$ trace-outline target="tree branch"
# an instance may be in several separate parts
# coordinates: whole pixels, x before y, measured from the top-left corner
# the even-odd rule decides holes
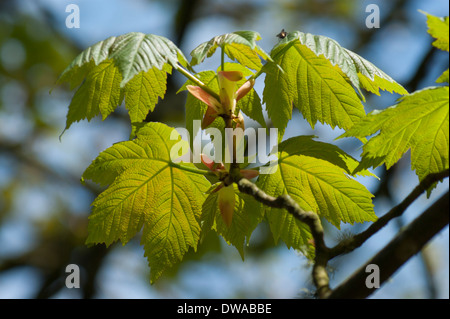
[[[309,226],[315,245],[315,256],[312,277],[317,290],[318,298],[351,298],[350,293],[353,288],[347,288],[347,286],[357,285],[362,292],[369,290],[365,285],[366,271],[362,267],[355,276],[349,279],[350,283],[344,284],[332,291],[329,286],[329,278],[326,268],[328,261],[338,255],[347,253],[357,248],[394,218],[400,216],[412,202],[437,181],[449,176],[449,169],[442,172],[428,175],[403,201],[374,223],[365,231],[349,239],[343,241],[331,249],[325,245],[323,228],[318,215],[314,212],[304,211],[288,194],[274,197],[267,194],[250,181],[244,178],[239,174],[232,174],[228,176],[238,185],[239,191],[250,195],[258,201],[269,207],[285,209],[297,219]],[[422,215],[419,219],[411,224],[406,231],[401,234],[370,262],[381,265],[391,260],[396,260],[389,267],[385,266],[383,282],[405,262],[420,250],[426,242],[448,223],[448,192],[446,201],[447,209],[443,211],[447,220],[441,218],[435,225],[427,226],[427,231],[422,231],[425,222],[432,223],[436,213],[436,206],[443,206],[442,198]],[[395,258],[391,255],[401,254]],[[431,218],[427,215],[433,214]]]
[[[368,288],[365,283],[367,275],[366,270],[366,266],[370,264],[374,264],[378,266],[380,270],[380,285],[390,278],[406,261],[419,252],[428,241],[445,227],[449,222],[449,216],[448,212],[449,206],[449,191],[437,201],[402,231],[383,249],[343,283],[332,291],[328,298],[365,298],[375,291],[373,288]]]
[[[438,173],[431,174],[424,178],[404,200],[398,205],[394,207],[387,213],[381,217],[363,232],[341,242],[334,247],[330,249],[330,253],[329,258],[331,259],[339,255],[348,253],[361,246],[364,242],[381,229],[391,220],[401,215],[409,206],[413,202],[425,191],[436,182],[441,180],[449,176],[449,169]]]
[[[325,298],[330,294],[329,281],[329,277],[326,268],[328,260],[328,252],[329,248],[325,245],[323,228],[318,215],[313,212],[303,210],[289,195],[285,195],[274,197],[267,194],[250,181],[241,177],[235,180],[240,191],[250,195],[258,201],[270,207],[277,208],[284,208],[297,219],[309,226],[315,243],[315,260],[312,273],[314,283],[316,287],[319,298]]]

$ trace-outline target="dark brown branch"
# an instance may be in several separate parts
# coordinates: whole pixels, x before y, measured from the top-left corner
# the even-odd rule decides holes
[[[384,248],[342,284],[333,290],[328,298],[365,298],[375,291],[373,288],[368,288],[365,282],[368,275],[366,272],[366,266],[370,264],[374,264],[378,266],[380,270],[380,285],[390,278],[402,265],[421,250],[427,242],[443,229],[449,222],[449,191],[437,201],[402,231]]]
[[[442,172],[429,175],[420,182],[408,196],[398,205],[394,207],[387,213],[381,217],[366,230],[361,233],[341,242],[333,248],[331,248],[329,258],[331,259],[342,254],[348,253],[361,246],[364,242],[381,229],[392,219],[400,216],[409,206],[413,202],[425,191],[433,184],[449,176],[449,171],[448,169]]]

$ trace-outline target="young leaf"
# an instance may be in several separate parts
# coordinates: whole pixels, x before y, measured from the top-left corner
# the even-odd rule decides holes
[[[353,87],[361,94],[360,87],[361,87],[374,94],[380,95],[379,89],[385,90],[391,92],[395,92],[403,95],[408,93],[403,87],[396,82],[389,76],[370,62],[353,52],[343,47],[336,41],[328,37],[295,31],[296,32],[290,32],[284,41],[291,41],[297,39],[304,45],[311,49],[317,55],[324,55],[333,65],[337,65],[348,78]]]
[[[170,65],[165,65],[161,71],[155,67],[145,72],[141,72],[128,82],[124,89],[125,99],[125,105],[129,112],[130,119],[132,123],[137,122],[142,122],[146,117],[149,111],[152,112],[157,104],[159,98],[163,98],[165,94],[167,82],[166,81],[168,72],[170,75],[172,69]]]
[[[317,121],[342,128],[347,129],[365,115],[364,107],[351,85],[347,82],[339,68],[332,65],[330,61],[322,55],[318,56],[307,47],[301,44],[297,39],[284,45],[277,46],[271,53],[273,59],[283,70],[282,72],[274,63],[270,63],[266,69],[265,87],[263,93],[263,97],[269,116],[282,137],[285,128],[292,115],[292,106],[296,105],[313,128]]]
[[[348,170],[355,165],[355,160],[333,146],[311,140],[311,137],[298,137],[286,140],[279,145],[278,152],[278,170],[272,174],[260,175],[257,185],[269,195],[276,196],[287,194],[293,198],[304,210],[315,212],[326,219],[338,228],[341,222],[348,223],[371,221],[376,220],[371,198],[374,196],[362,185],[348,176]],[[301,249],[307,247],[311,238],[309,232],[305,231],[306,227],[294,219],[288,212],[278,209],[266,208],[266,215],[275,239],[281,238],[290,247]]]
[[[427,16],[428,33],[437,40],[432,43],[436,48],[449,52],[449,17],[437,17],[429,14],[423,11],[419,10],[419,11]],[[438,83],[449,83],[449,71],[448,69],[442,73],[440,77],[435,81]]]
[[[159,98],[164,96],[166,83],[166,73],[170,73],[172,68],[177,69],[179,64],[187,67],[187,60],[179,49],[169,40],[161,36],[132,32],[116,37],[112,37],[97,43],[80,53],[63,72],[58,80],[58,83],[69,82],[72,89],[80,85],[70,105],[65,129],[69,128],[72,123],[86,118],[90,119],[101,112],[104,120],[121,102],[125,93],[125,103],[130,112],[132,122],[142,121],[149,111],[153,110]],[[103,104],[98,106],[94,104],[98,101]]]
[[[277,152],[288,154],[288,156],[299,155],[309,156],[327,161],[338,167],[340,167],[345,174],[352,175],[371,176],[377,178],[377,176],[366,170],[360,171],[353,173],[359,164],[358,161],[335,145],[313,140],[314,136],[298,136],[289,139],[279,144]]]
[[[73,84],[74,79],[78,80],[89,71],[82,67],[93,60],[96,65],[107,59],[112,59],[118,68],[122,76],[121,87],[124,87],[126,83],[136,75],[142,71],[147,71],[154,67],[162,71],[164,65],[169,64],[176,69],[179,63],[185,66],[187,65],[187,60],[179,49],[169,40],[161,36],[150,34],[145,34],[138,32],[132,32],[117,37],[113,36],[103,41],[97,43],[80,53],[62,73],[58,82],[68,81]]]
[[[293,248],[299,251],[308,258],[312,259],[314,255],[314,250],[313,239],[309,227],[284,210],[277,208],[268,207],[260,204],[259,210],[263,210],[270,227],[275,243],[277,243],[280,239],[285,243],[288,248]],[[267,187],[265,183],[266,181],[262,179],[261,182],[264,184],[256,183],[261,187]]]
[[[201,209],[209,183],[203,175],[197,173],[193,164],[185,163],[178,165],[172,163],[170,157],[171,147],[176,143],[183,143],[179,140],[170,140],[172,128],[160,123],[149,123],[139,130],[135,140],[118,143],[101,153],[87,169],[83,175],[83,179],[91,179],[102,184],[110,184],[108,188],[95,199],[91,216],[89,218],[87,244],[104,243],[108,245],[118,240],[125,244],[143,228],[142,243],[151,268],[151,281],[154,282],[164,270],[179,262],[190,247],[196,249],[199,238]]]
[[[258,70],[262,67],[260,57],[266,60],[270,59],[269,55],[262,50],[256,43],[261,38],[258,32],[251,31],[239,31],[230,33],[217,36],[208,41],[201,44],[194,49],[191,53],[192,59],[190,65],[194,66],[204,61],[205,57],[211,57],[215,52],[218,47],[221,47],[226,55],[231,59],[237,61],[243,65],[251,69]]]
[[[389,76],[370,62],[366,60],[360,56],[350,50],[344,49],[352,60],[356,68],[361,87],[370,92],[380,96],[379,89],[387,91],[391,93],[396,93],[404,95],[409,93],[399,84]]]
[[[449,52],[449,16],[444,17],[440,17],[434,16],[423,11],[419,10],[419,11],[427,16],[428,33],[436,39],[432,44],[437,48]]]
[[[363,146],[362,161],[356,170],[369,167],[376,167],[385,163],[387,170],[398,161],[408,149],[411,149],[411,163],[420,181],[429,174],[439,172],[449,167],[449,87],[432,87],[417,91],[400,99],[398,104],[383,111],[373,112],[340,137],[346,137],[350,136],[361,137],[369,136],[380,130],[379,134],[373,137]]]
[[[186,127],[191,137],[190,143],[192,148],[194,138],[197,134],[200,126],[194,132],[193,120],[202,120],[205,114],[207,109],[207,105],[203,102],[196,98],[192,95],[188,94],[186,101],[185,108],[185,119]],[[196,76],[212,90],[217,93],[219,92],[219,87],[218,85],[216,73],[211,70],[199,72]],[[225,123],[221,117],[217,117],[214,121],[210,126],[211,127],[217,128],[222,131],[225,127]],[[188,80],[179,90],[178,92],[180,92],[187,89],[187,85],[193,85],[192,81]]]
[[[101,112],[103,120],[122,102],[123,95],[120,89],[121,76],[117,68],[114,64],[112,60],[105,60],[98,65],[93,67],[88,74],[85,82],[80,87],[75,94],[69,106],[65,129],[68,129],[73,122],[77,122],[85,118],[89,120]]]
[[[436,81],[438,83],[445,83],[443,82],[449,83],[449,69],[448,69],[442,73]]]
[[[230,227],[226,225],[221,215],[219,208],[219,196],[218,192],[211,192],[204,202],[202,209],[202,234],[206,234],[211,229],[215,230],[218,234],[222,236],[229,245],[234,245],[240,254],[242,259],[244,259],[244,246],[246,242],[248,243],[252,233],[258,224],[262,221],[263,215],[263,210],[260,209],[259,204],[254,198],[246,194],[239,192],[236,185],[234,184],[228,187],[234,187],[235,201],[233,217]]]
[[[275,46],[270,55],[276,64],[271,63],[267,65],[266,86],[264,92],[264,98],[269,116],[277,127],[283,131],[291,117],[292,111],[292,104],[299,108],[312,127],[318,121],[345,129],[349,128],[360,118],[365,115],[364,109],[354,90],[364,99],[360,87],[379,96],[379,89],[406,95],[406,90],[381,70],[355,53],[342,47],[334,40],[327,37],[295,31],[290,33]],[[278,69],[276,63],[280,66],[282,70]]]

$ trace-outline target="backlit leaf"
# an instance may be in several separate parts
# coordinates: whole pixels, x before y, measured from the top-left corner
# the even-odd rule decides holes
[[[128,110],[131,122],[140,122],[144,120],[149,112],[153,111],[159,99],[164,97],[166,90],[166,85],[167,73],[171,73],[171,67],[167,65],[161,70],[153,68],[146,72],[141,72],[128,82],[125,88],[125,104]]]
[[[192,172],[195,168],[193,164],[183,162],[182,166],[173,164],[170,159],[170,149],[176,143],[181,143],[180,140],[170,140],[172,128],[160,123],[150,123],[139,129],[136,140],[117,143],[100,154],[87,169],[83,175],[84,179],[91,179],[102,184],[110,184],[108,188],[98,196],[92,204],[93,208],[89,219],[87,244],[104,243],[108,245],[118,240],[125,244],[143,228],[142,243],[151,268],[151,278],[152,282],[158,278],[165,269],[182,260],[183,256],[190,247],[196,249],[200,234],[200,223],[201,209],[209,183],[203,175]]]
[[[272,62],[267,68],[263,95],[269,117],[282,135],[287,124],[291,118],[293,105],[297,107],[313,128],[317,121],[345,129],[349,128],[362,117],[365,116],[364,108],[355,91],[343,76],[342,71],[323,56],[318,56],[307,47],[301,44],[297,39],[283,46],[276,47],[272,52],[272,59],[284,70],[282,71]]]
[[[163,98],[166,87],[166,73],[170,73],[173,68],[177,69],[179,64],[187,66],[186,59],[180,50],[169,40],[161,36],[132,32],[116,37],[110,37],[91,46],[78,55],[63,72],[58,80],[58,83],[69,82],[72,89],[79,86],[70,105],[66,125],[67,130],[73,122],[83,119],[90,119],[101,112],[103,120],[121,103],[124,94],[126,106],[130,113],[131,121],[142,121],[149,111],[153,110],[159,98]],[[94,105],[99,101],[101,105]]]
[[[190,65],[193,66],[203,62],[205,58],[210,57],[213,55],[218,47],[223,48],[225,53],[230,59],[234,60],[251,69],[258,70],[262,67],[260,57],[266,60],[270,58],[268,54],[263,51],[260,47],[256,45],[256,41],[260,40],[260,36],[257,32],[251,31],[236,31],[238,32],[229,33],[214,37],[210,40],[199,45],[191,53],[192,59]]]
[[[297,137],[282,142],[278,148],[278,170],[272,174],[260,175],[256,184],[269,195],[276,196],[287,194],[295,200],[303,210],[314,212],[325,218],[339,229],[341,222],[350,224],[376,220],[371,199],[373,195],[362,185],[347,175],[349,166],[354,166],[356,161],[333,146],[329,146],[325,143],[312,141],[310,137]],[[288,246],[305,251],[310,251],[311,237],[308,227],[295,219],[292,215],[284,210],[265,207],[266,215],[275,240],[282,239]],[[320,151],[321,146],[327,150],[323,152]],[[302,145],[306,145],[303,150]]]
[[[263,216],[263,210],[260,209],[259,204],[254,198],[244,193],[240,193],[235,183],[234,185],[228,187],[234,187],[235,203],[232,221],[230,226],[227,226],[222,217],[219,208],[219,196],[218,192],[211,192],[204,202],[202,209],[202,233],[204,234],[211,229],[215,230],[218,234],[222,236],[229,245],[235,246],[244,260],[244,245],[249,242],[250,237],[253,231],[262,220]]]
[[[362,161],[357,169],[380,166],[384,163],[388,169],[398,161],[407,150],[411,149],[411,163],[413,168],[421,181],[427,174],[440,172],[449,167],[449,88],[445,87],[432,87],[417,91],[400,99],[398,104],[383,111],[373,112],[340,137],[354,136],[359,137],[365,137],[380,132],[373,137],[363,146]]]
[[[438,83],[445,83],[443,82],[449,83],[449,69],[448,69],[442,73],[440,77],[435,81]]]
[[[69,106],[69,110],[67,115],[66,128],[67,130],[73,122],[77,122],[85,118],[89,120],[101,113],[104,120],[120,103],[124,97],[120,88],[121,76],[117,68],[111,60],[105,60],[98,65],[92,68],[88,74],[86,80],[80,87],[75,94]]]
[[[269,63],[265,66],[266,76],[265,89],[263,94],[269,116],[280,131],[280,136],[282,136],[287,123],[291,119],[293,106],[298,108],[313,128],[317,121],[342,128],[347,129],[365,115],[364,108],[360,101],[363,97],[361,88],[378,95],[380,89],[401,94],[407,94],[406,90],[385,73],[371,63],[355,53],[342,47],[334,40],[323,36],[296,31],[291,32],[274,47],[271,53],[271,57],[275,63]]]
[[[438,17],[427,13],[423,11],[419,10],[419,11],[427,16],[428,33],[434,38],[437,39],[433,42],[433,46],[437,48],[449,52],[449,16],[443,17]]]

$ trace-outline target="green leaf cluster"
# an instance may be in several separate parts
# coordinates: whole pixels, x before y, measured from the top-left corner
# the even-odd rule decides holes
[[[348,129],[366,115],[362,101],[364,97],[360,88],[379,95],[379,89],[406,95],[406,90],[381,70],[365,59],[353,52],[340,46],[336,41],[324,36],[310,34],[298,31],[289,33],[270,53],[274,63],[267,63],[265,87],[263,95],[268,114],[279,131],[281,140],[288,122],[292,116],[292,110],[294,106],[298,108],[304,117],[313,128],[317,121],[328,124],[333,128],[337,126],[344,129]]]
[[[66,129],[74,122],[101,114],[104,119],[124,102],[133,126],[134,139],[115,144],[99,154],[83,174],[83,180],[91,180],[107,188],[94,200],[88,228],[87,244],[121,242],[125,244],[142,231],[141,241],[151,269],[152,283],[167,269],[180,262],[189,249],[195,250],[212,229],[238,250],[242,258],[253,231],[263,221],[267,221],[276,242],[282,240],[287,246],[301,251],[308,257],[314,257],[314,245],[309,228],[284,210],[266,207],[249,195],[240,193],[236,185],[227,185],[226,199],[234,198],[233,220],[229,227],[222,218],[219,206],[221,193],[216,188],[224,185],[218,174],[187,162],[175,163],[171,160],[173,147],[183,151],[177,155],[189,159],[189,143],[181,140],[174,129],[162,123],[145,123],[146,116],[165,95],[167,75],[176,70],[188,78],[179,91],[186,90],[187,85],[197,85],[210,95],[219,95],[217,71],[240,71],[244,77],[236,86],[240,86],[250,79],[255,80],[265,72],[263,102],[254,89],[237,102],[236,109],[266,128],[262,105],[266,105],[267,115],[278,130],[280,145],[271,153],[279,159],[274,173],[259,176],[255,183],[262,191],[272,196],[289,195],[302,209],[314,212],[338,228],[344,223],[354,224],[376,220],[370,193],[354,176],[375,176],[366,169],[371,166],[393,165],[409,147],[413,150],[413,167],[421,178],[448,166],[448,87],[436,87],[406,95],[397,105],[381,112],[365,113],[363,91],[379,95],[381,90],[404,95],[406,90],[385,73],[368,61],[329,38],[297,31],[288,33],[268,54],[257,45],[260,35],[252,31],[239,31],[218,36],[201,44],[192,51],[190,64],[174,43],[164,37],[136,32],[106,39],[86,49],[62,73],[59,82],[69,82],[72,89],[78,88],[69,106]],[[281,142],[286,127],[292,116],[292,108],[297,107],[313,128],[317,121],[348,131],[341,137],[354,136],[364,139],[377,132],[381,132],[363,146],[362,162],[358,161],[334,145],[317,141],[311,136],[297,136]],[[193,120],[202,120],[208,106],[189,93],[186,102],[186,127],[192,139],[198,132],[194,131]],[[217,52],[217,47],[222,52],[221,66],[216,70],[206,70],[196,73],[192,68]],[[433,21],[432,35],[439,38],[438,46],[443,46],[445,37],[438,26],[442,21]],[[219,116],[210,126],[223,130],[226,122]],[[439,79],[448,81],[448,69]],[[225,55],[235,62],[224,62]]]
[[[194,49],[191,53],[192,59],[190,63],[192,67],[204,61],[206,57],[211,57],[215,52],[218,47],[231,59],[238,62],[244,66],[254,70],[260,70],[262,66],[260,57],[266,60],[270,59],[269,55],[255,43],[262,38],[259,33],[252,31],[238,31],[214,37],[208,41],[201,44]]]
[[[192,163],[184,163],[182,167],[171,162],[171,147],[176,143],[181,143],[179,137],[175,140],[170,139],[174,129],[160,123],[148,123],[138,131],[136,139],[118,143],[102,152],[85,171],[82,177],[104,185],[110,186],[98,196],[92,204],[93,209],[89,219],[87,244],[104,242],[107,246],[118,240],[125,244],[143,229],[142,241],[151,269],[151,281],[157,279],[165,269],[180,261],[189,248],[196,249],[200,236],[200,221],[203,202],[210,184],[204,176],[198,172]]]
[[[187,61],[182,52],[169,40],[161,36],[132,32],[117,37],[113,36],[97,43],[80,53],[64,71],[59,78],[58,83],[69,82],[71,89],[78,88],[69,106],[66,123],[66,130],[75,122],[85,119],[90,120],[100,113],[103,120],[109,115],[125,100],[125,104],[129,112],[131,122],[142,122],[149,112],[153,110],[159,98],[163,98],[166,90],[166,81],[167,73],[171,73],[172,67],[176,69],[181,65],[187,66]]]
[[[436,40],[431,44],[435,47],[441,50],[449,52],[449,17],[437,17],[429,14],[425,12],[420,11],[427,16],[428,33]],[[443,82],[449,83],[449,68],[435,81],[438,83],[445,83]]]
[[[352,172],[358,164],[356,160],[332,144],[314,141],[311,136],[298,136],[287,140],[278,145],[277,155],[278,159],[278,168],[275,173],[260,176],[257,182],[258,186],[271,196],[278,196],[288,194],[305,210],[315,212],[338,228],[342,222],[352,224],[356,222],[375,221],[376,216],[373,210],[372,199],[373,195],[362,185],[351,177]],[[279,209],[260,206],[266,215],[275,240],[282,239],[288,247],[306,251],[311,251],[311,235],[307,227],[287,212]],[[371,175],[367,171],[362,175]]]
[[[385,164],[388,169],[394,165],[410,148],[411,152],[411,166],[421,181],[429,174],[441,172],[449,167],[449,89],[448,85],[439,87],[428,87],[412,93],[401,98],[396,105],[380,111],[374,111],[341,136],[346,137],[353,136],[361,138],[376,134],[363,146],[362,161],[356,170],[372,167],[376,167]],[[427,14],[428,32],[437,40],[432,43],[435,47],[448,51],[448,17],[440,18]],[[448,82],[448,70],[438,78],[437,82]]]

